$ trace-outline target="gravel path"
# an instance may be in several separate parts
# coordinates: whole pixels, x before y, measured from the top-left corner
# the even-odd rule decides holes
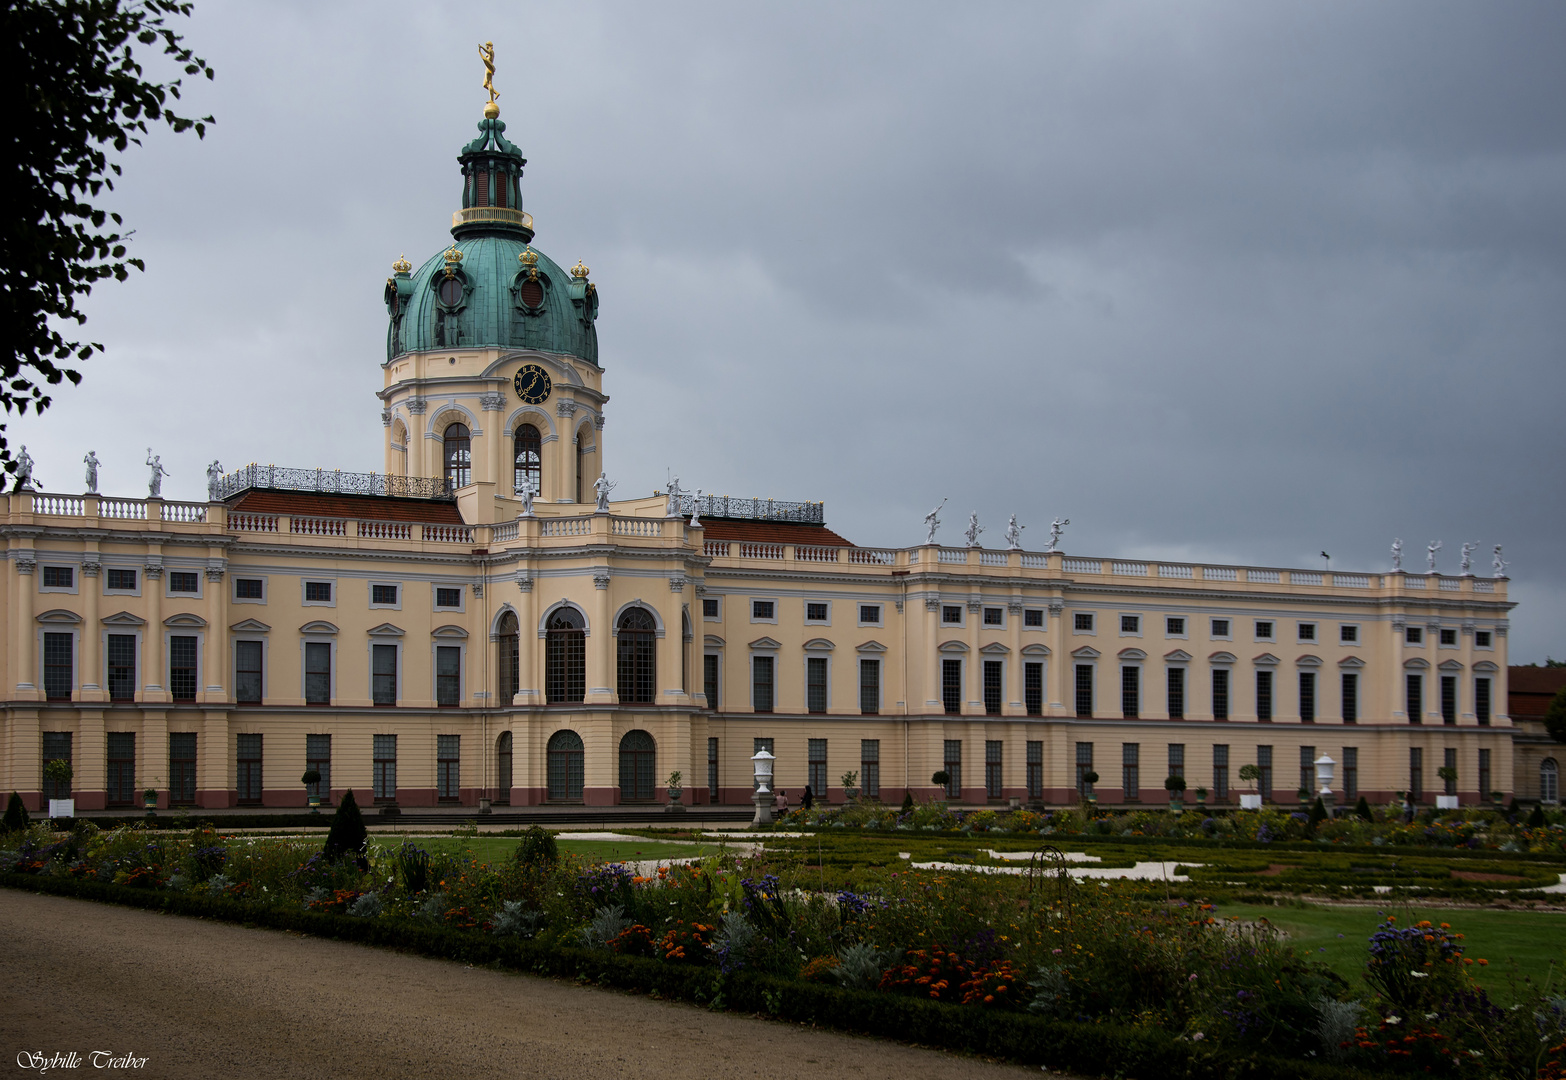
[[[17,1065],[18,1052],[80,1054],[78,1067],[49,1070],[42,1076],[119,1076],[328,1080],[332,1078],[563,1078],[763,1077],[774,1080],[832,1077],[975,1080],[1041,1075],[1028,1069],[688,1006],[319,939],[0,889],[0,1026],[6,1075],[41,1075]],[[145,1059],[140,1068],[94,1068],[92,1050]]]

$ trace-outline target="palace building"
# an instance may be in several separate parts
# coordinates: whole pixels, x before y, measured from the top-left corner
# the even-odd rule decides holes
[[[822,504],[665,494],[610,500],[610,402],[596,332],[601,297],[584,264],[567,270],[533,245],[535,221],[523,208],[523,159],[492,104],[460,154],[461,190],[449,247],[415,267],[399,258],[385,286],[387,344],[380,385],[385,467],[375,475],[254,466],[214,479],[207,503],[14,490],[3,504],[4,705],[0,717],[0,781],[37,809],[45,798],[74,796],[78,811],[139,804],[142,789],[156,789],[160,806],[303,806],[309,793],[401,806],[662,802],[677,770],[686,804],[749,803],[756,750],[776,755],[777,787],[842,802],[847,785],[885,801],[943,796],[931,776],[949,774],[944,797],[964,803],[1073,803],[1091,787],[1102,805],[1160,805],[1171,773],[1219,804],[1238,802],[1242,766],[1259,765],[1263,796],[1292,804],[1322,754],[1334,759],[1337,798],[1455,795],[1469,804],[1514,791],[1506,657],[1509,602],[1506,578],[1166,563],[974,546],[862,547],[828,529]],[[56,757],[72,763],[71,793],[49,791],[42,767]],[[299,780],[308,766],[323,777],[312,793]]]

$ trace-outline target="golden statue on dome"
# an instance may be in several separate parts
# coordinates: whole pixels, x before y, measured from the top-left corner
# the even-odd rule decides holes
[[[482,86],[489,94],[490,99],[483,110],[486,118],[493,119],[498,117],[499,111],[497,102],[498,94],[493,85],[493,79],[495,71],[494,59],[495,53],[493,42],[487,42],[478,47],[479,54],[485,68],[485,74]]]

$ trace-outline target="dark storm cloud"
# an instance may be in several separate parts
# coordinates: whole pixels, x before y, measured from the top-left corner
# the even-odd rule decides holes
[[[134,493],[148,441],[171,463],[171,492],[195,497],[207,459],[379,468],[380,285],[398,253],[419,262],[443,248],[458,193],[454,157],[479,115],[477,41],[497,42],[502,115],[531,161],[523,188],[543,249],[565,265],[585,258],[605,298],[599,328],[610,394],[607,465],[628,492],[661,485],[668,467],[711,491],[826,499],[830,523],[861,544],[913,543],[923,511],[949,495],[948,527],[976,509],[995,539],[1012,511],[1039,537],[1053,515],[1070,515],[1073,551],[1311,566],[1324,548],[1338,566],[1381,569],[1394,534],[1415,551],[1439,536],[1448,571],[1462,539],[1504,544],[1515,565],[1515,658],[1566,654],[1562,436],[1566,150],[1566,10],[1546,4],[897,5],[846,5],[202,5],[188,35],[220,74],[188,100],[220,118],[207,143],[159,137],[130,156],[119,195],[150,272],[94,298],[92,333],[111,350],[43,421],[17,424],[50,488],[69,488],[86,447],[97,447],[111,488]]]

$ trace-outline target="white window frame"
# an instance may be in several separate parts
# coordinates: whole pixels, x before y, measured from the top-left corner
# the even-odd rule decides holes
[[[205,678],[205,627],[172,627],[164,626],[163,631],[163,658],[164,670],[161,675],[171,675],[171,636],[193,636],[197,638],[196,653],[196,692],[195,703],[201,703],[203,692],[207,689]],[[171,694],[171,679],[166,679],[162,688]]]
[[[468,590],[464,583],[432,582],[430,595],[431,611],[465,613]],[[454,606],[442,605],[438,603],[439,589],[455,589],[458,595],[458,604]]]
[[[143,694],[146,688],[144,680],[144,651],[146,626],[133,626],[105,625],[100,628],[100,685],[105,695],[105,703],[109,702],[107,672],[108,668],[107,639],[111,634],[117,636],[131,635],[135,637],[133,681],[133,701],[139,703],[144,700]]]
[[[723,597],[719,595],[717,596],[702,596],[703,612],[702,618],[704,622],[723,622]],[[715,603],[717,613],[714,615],[706,615],[705,605],[709,602]]]
[[[881,603],[871,603],[858,602],[856,606],[856,611],[859,617],[857,625],[861,627],[884,627],[884,617],[885,605]],[[862,618],[865,607],[873,607],[876,611],[878,617],[873,621],[867,621]]]
[[[1142,638],[1144,634],[1145,619],[1141,613],[1121,612],[1117,616],[1119,631],[1118,636],[1122,638]],[[1131,631],[1124,629],[1124,620],[1133,617],[1136,621],[1137,630]]]
[[[1170,640],[1190,640],[1190,617],[1182,615],[1178,616],[1165,614],[1164,618],[1165,622],[1164,638]],[[1179,632],[1169,631],[1169,619],[1181,619],[1183,629]]]
[[[1442,626],[1435,629],[1437,649],[1458,650],[1462,649],[1462,637],[1460,629],[1452,627]],[[1447,632],[1452,632],[1454,637],[1453,643],[1447,644],[1441,641],[1441,636]]]
[[[943,600],[939,604],[939,627],[966,628],[966,603],[951,604]],[[947,622],[946,617],[947,608],[956,608],[958,612],[958,620],[954,622]]]
[[[336,608],[339,594],[339,583],[335,575],[313,575],[300,577],[300,589],[301,607],[315,607]],[[310,600],[306,599],[308,585],[326,583],[331,586],[331,601]]]
[[[44,634],[70,633],[72,637],[71,654],[71,692],[69,701],[80,702],[83,688],[81,665],[81,639],[83,631],[80,623],[43,623],[37,625],[36,644],[37,669],[35,686],[42,701],[46,693],[45,674]]]
[[[755,715],[775,715],[781,712],[781,676],[780,649],[752,646],[749,651],[749,660],[747,664],[747,670],[749,677],[747,681],[748,696],[747,709]],[[756,657],[771,657],[773,662],[773,705],[770,713],[757,713],[755,707],[755,662]],[[721,681],[722,673],[720,668],[720,696],[722,691]]]
[[[1316,621],[1297,621],[1296,628],[1296,643],[1315,646],[1322,644],[1320,640],[1320,623]],[[1311,629],[1311,636],[1306,638],[1304,631],[1307,626]]]
[[[237,574],[230,571],[229,601],[234,604],[252,604],[265,606],[267,602],[268,590],[268,579],[267,575],[245,574]],[[241,578],[248,580],[259,580],[262,585],[262,595],[258,598],[242,598],[237,595],[238,582]]]
[[[1233,641],[1233,617],[1209,617],[1209,632],[1208,639],[1212,641]],[[1217,631],[1216,623],[1222,621],[1227,628],[1222,632]]]
[[[876,707],[879,715],[883,713],[885,706],[885,679],[886,667],[883,654],[872,652],[860,651],[856,653],[854,668],[855,680],[854,690],[855,713],[862,715],[862,683],[861,666],[863,661],[870,660],[877,664],[877,698]]]
[[[1047,631],[1049,627],[1047,609],[1038,607],[1024,607],[1022,627],[1023,632],[1040,632]],[[1039,625],[1033,626],[1028,624],[1027,615],[1035,611],[1040,613],[1041,619]]]
[[[146,575],[144,566],[111,565],[105,562],[100,570],[103,596],[133,596],[138,597],[142,595]],[[111,588],[108,583],[110,579],[109,574],[110,570],[130,570],[135,574],[136,586],[132,589]]]
[[[36,572],[36,579],[38,583],[38,593],[43,594],[55,594],[78,595],[80,590],[80,583],[83,576],[82,568],[79,564],[56,561],[46,562],[39,560]],[[72,585],[68,587],[43,585],[45,572],[47,568],[67,569],[72,572]]]
[[[1005,631],[1008,627],[1008,612],[1005,604],[998,605],[981,603],[979,615],[981,629],[993,631]],[[999,611],[1000,621],[996,623],[989,623],[987,616],[990,611]]]
[[[1490,651],[1494,651],[1494,643],[1495,633],[1493,629],[1476,629],[1475,634],[1475,639],[1473,647],[1475,650]],[[1480,644],[1478,637],[1480,633],[1486,634],[1489,639],[1489,644]],[[1493,701],[1492,703],[1492,713],[1493,711]]]
[[[319,630],[302,633],[299,644],[299,663],[300,667],[299,688],[299,699],[310,707],[322,707],[317,705],[308,705],[306,690],[308,674],[306,660],[307,644],[328,644],[330,660],[329,695],[328,703],[330,707],[339,701],[338,686],[339,671],[337,634]],[[263,684],[266,676],[266,658],[264,653],[263,658]]]
[[[777,625],[779,621],[778,617],[779,603],[776,597],[760,596],[753,596],[748,598],[747,605],[751,624]],[[770,618],[757,616],[755,606],[759,602],[772,604],[772,614]]]
[[[1097,625],[1096,612],[1086,611],[1071,611],[1072,623],[1072,636],[1097,636]],[[1085,629],[1078,627],[1077,620],[1080,615],[1086,615],[1089,621],[1089,626]]]
[[[1362,625],[1358,623],[1339,623],[1339,646],[1359,648],[1362,643],[1363,635]],[[1353,640],[1346,640],[1343,633],[1347,629],[1352,629],[1354,633]]]
[[[463,708],[469,698],[467,682],[468,669],[467,660],[467,639],[447,637],[448,638],[432,638],[429,661],[431,681],[430,682],[432,708]],[[454,706],[439,706],[435,704],[438,700],[436,691],[437,685],[437,654],[435,650],[440,647],[459,648],[459,685],[458,704]]]
[[[242,642],[259,642],[262,647],[261,693],[259,703],[244,703],[250,707],[258,707],[266,703],[268,696],[268,682],[271,671],[269,634],[255,631],[234,632],[230,640],[228,663],[231,678],[229,699],[238,707],[237,694],[237,646]]]
[[[808,715],[824,715],[822,714],[811,714],[809,707],[809,660],[814,659],[826,659],[826,692],[825,713],[833,713],[833,691],[834,675],[833,654],[832,650],[822,646],[812,646],[807,644],[803,650],[805,660],[801,677],[803,711]],[[774,712],[777,712],[775,701]]]
[[[372,610],[402,610],[402,603],[405,587],[402,580],[370,578],[366,584],[366,596],[368,608]],[[391,604],[377,603],[374,599],[376,586],[390,586],[396,589],[397,602]]]
[[[399,708],[408,700],[404,690],[406,671],[404,643],[404,636],[384,634],[369,634],[366,648],[367,670],[365,687],[367,700],[372,708],[381,708],[388,707],[376,705],[374,699],[374,653],[373,646],[390,644],[396,647],[397,670],[395,680],[394,708]],[[433,702],[433,685],[431,698]]]
[[[163,576],[164,599],[186,599],[197,600],[204,599],[205,595],[204,568],[172,567],[165,565]],[[197,587],[195,592],[176,592],[172,590],[172,574],[177,573],[195,573]]]
[[[1277,643],[1277,620],[1272,618],[1260,619],[1253,618],[1253,639],[1257,642]],[[1263,636],[1261,628],[1262,624],[1266,624],[1269,632]]]
[[[832,626],[832,601],[807,597],[802,600],[802,611],[804,615],[803,621],[805,625],[816,626]],[[824,604],[827,609],[826,617],[822,619],[813,619],[808,616],[810,604]]]

